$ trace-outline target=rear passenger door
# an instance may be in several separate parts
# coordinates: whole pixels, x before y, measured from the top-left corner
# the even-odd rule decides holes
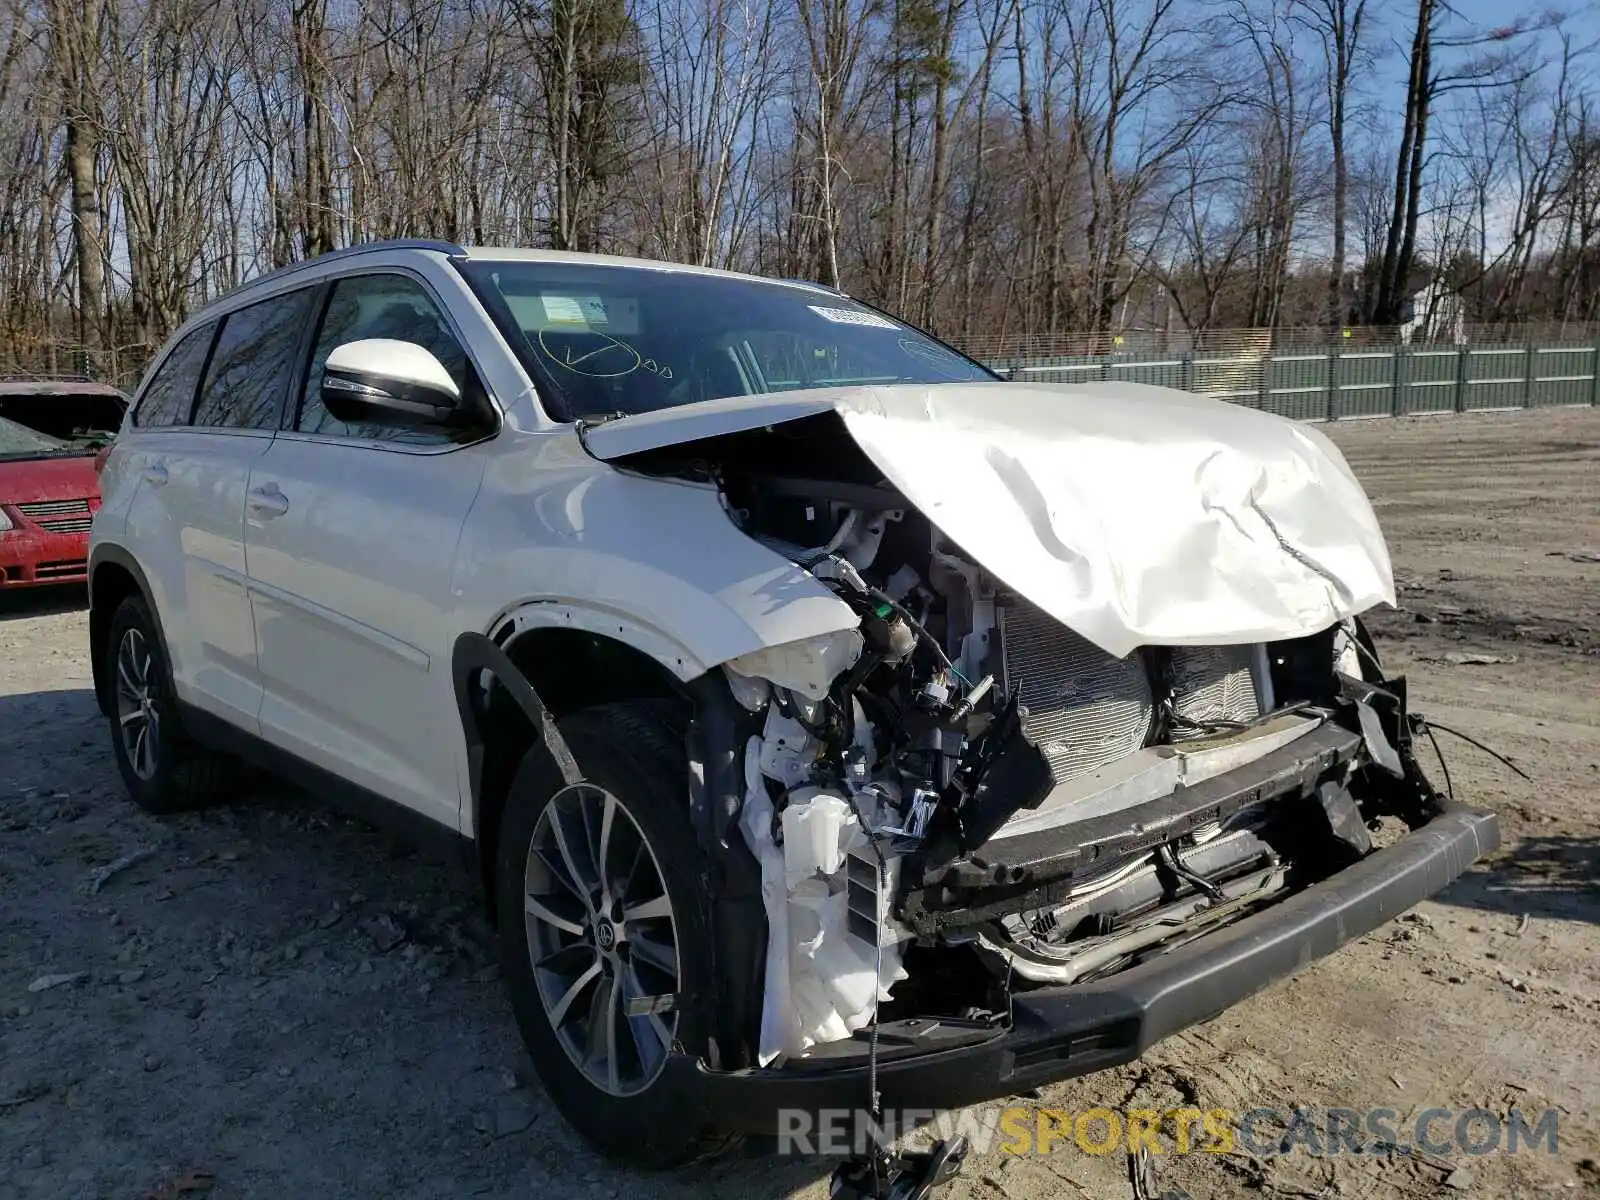
[[[453,746],[458,737],[450,673],[450,648],[445,614],[453,607],[449,585],[457,543],[484,469],[484,456],[443,432],[342,424],[327,412],[320,399],[323,364],[336,345],[366,337],[418,342],[437,356],[465,394],[482,386],[455,327],[426,286],[406,273],[372,273],[336,279],[329,289],[289,427],[252,466],[245,531],[264,692],[259,716],[265,740],[362,788],[457,829],[460,799]]]
[[[249,732],[256,732],[261,686],[243,538],[246,495],[252,463],[266,452],[276,434],[312,313],[313,290],[302,289],[244,306],[223,316],[205,335],[190,335],[173,353],[183,355],[183,371],[165,400],[171,425],[144,427],[148,395],[136,415],[139,488],[128,514],[128,537],[151,577],[169,594],[157,597],[179,697]]]

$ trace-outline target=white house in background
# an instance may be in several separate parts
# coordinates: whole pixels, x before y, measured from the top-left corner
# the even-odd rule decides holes
[[[1399,341],[1408,344],[1414,340],[1465,342],[1465,301],[1461,295],[1435,280],[1412,294],[1402,307],[1402,320],[1399,326]]]

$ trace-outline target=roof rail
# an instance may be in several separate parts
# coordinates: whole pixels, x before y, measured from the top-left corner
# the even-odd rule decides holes
[[[451,255],[463,255],[467,252],[461,246],[444,240],[413,238],[379,239],[325,252],[314,257],[280,267],[245,282],[241,287],[254,287],[262,282],[275,279],[312,265],[342,259],[380,250],[410,249],[434,251]]]
[[[395,249],[409,249],[428,250],[456,256],[463,255],[467,252],[459,245],[444,240],[403,238],[374,240],[326,252],[308,259],[286,265],[247,280],[212,299],[190,314],[182,329],[209,317],[236,297],[255,291],[263,284],[289,277],[314,265],[354,257],[373,252]]]
[[[794,277],[781,278],[781,282],[805,286],[837,295],[845,295],[840,289],[817,281]]]

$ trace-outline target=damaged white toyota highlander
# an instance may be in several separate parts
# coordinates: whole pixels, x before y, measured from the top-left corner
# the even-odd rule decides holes
[[[820,286],[604,257],[396,241],[334,253],[259,279],[195,315],[155,360],[106,465],[90,563],[96,689],[129,792],[158,813],[219,797],[242,758],[368,813],[404,816],[465,848],[489,898],[516,1018],[540,1077],[567,1120],[606,1152],[644,1165],[680,1162],[739,1134],[773,1132],[783,1111],[952,1108],[1125,1062],[1428,897],[1498,844],[1496,819],[1434,789],[1416,762],[1404,679],[1387,675],[1360,615],[1395,598],[1389,557],[1370,503],[1333,444],[1310,426],[1161,387],[1011,383],[880,310]]]

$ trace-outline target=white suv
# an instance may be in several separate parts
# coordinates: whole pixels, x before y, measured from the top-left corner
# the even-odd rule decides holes
[[[817,1109],[947,1108],[1122,1062],[1433,893],[1497,843],[1496,821],[1435,792],[1416,765],[1403,681],[1386,678],[1357,615],[1394,597],[1389,560],[1367,499],[1332,444],[1309,426],[1155,386],[1009,382],[895,318],[821,286],[623,259],[396,241],[336,253],[260,278],[190,319],[153,363],[106,465],[90,558],[96,687],[129,792],[155,813],[214,798],[229,754],[372,814],[402,817],[465,848],[498,920],[509,992],[535,1067],[567,1119],[611,1154],[661,1165]],[[1380,850],[1368,830],[1388,817],[1412,830]]]

